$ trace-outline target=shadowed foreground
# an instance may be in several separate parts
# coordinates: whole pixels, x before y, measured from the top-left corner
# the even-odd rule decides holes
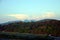
[[[1,34],[0,32],[0,37],[1,39],[5,39],[8,40],[6,39],[15,40],[54,40],[54,38],[47,36],[43,37],[39,35],[29,34],[21,34],[23,33],[19,34],[19,33],[14,34],[3,32]]]

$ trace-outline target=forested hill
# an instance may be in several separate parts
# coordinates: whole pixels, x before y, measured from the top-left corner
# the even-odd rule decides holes
[[[43,19],[45,20],[33,21],[27,21],[29,22],[25,21],[27,22],[22,21],[18,21],[9,23],[4,24],[0,24],[0,31],[5,32],[13,32],[26,33],[39,34],[51,34],[53,36],[60,36],[60,20],[50,19]]]

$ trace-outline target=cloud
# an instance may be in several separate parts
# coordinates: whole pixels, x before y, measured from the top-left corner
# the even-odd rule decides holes
[[[9,14],[8,16],[14,17],[20,20],[26,20],[24,19],[31,20],[37,20],[50,18],[54,18],[56,16],[54,12],[47,12],[45,13],[41,14],[43,15],[30,15],[32,16],[25,14]]]
[[[56,16],[54,12],[47,12],[42,15],[40,16],[43,18],[52,18]]]
[[[31,19],[37,20],[46,19],[51,18],[55,18],[56,16],[57,15],[53,12],[48,12],[44,13],[40,15],[32,15]]]
[[[14,17],[20,20],[23,20],[28,19],[28,15],[24,14],[11,14],[7,16],[9,16]]]

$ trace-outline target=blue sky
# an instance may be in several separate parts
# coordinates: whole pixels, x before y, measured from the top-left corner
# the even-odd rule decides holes
[[[40,19],[49,18],[53,18],[60,19],[60,0],[0,0],[0,18],[1,22],[0,20],[1,24],[3,22],[17,20],[21,20],[30,19],[28,20],[32,19],[37,20],[35,19]]]

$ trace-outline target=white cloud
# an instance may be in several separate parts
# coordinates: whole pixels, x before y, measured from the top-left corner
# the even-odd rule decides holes
[[[14,17],[20,20],[28,19],[28,15],[24,14],[9,14],[11,15],[7,15],[10,16]]]
[[[40,16],[43,18],[52,18],[56,16],[54,12],[47,12],[44,14]]]
[[[53,18],[57,17],[56,16],[54,12],[47,12],[45,13],[41,14],[43,15],[32,15],[32,18],[31,19],[39,20],[42,19]]]
[[[9,14],[8,16],[14,17],[20,20],[26,20],[24,19],[33,20],[38,20],[48,18],[54,18],[56,16],[55,13],[51,12],[45,12],[47,13],[43,13],[42,15],[30,15],[32,16],[25,14]]]

